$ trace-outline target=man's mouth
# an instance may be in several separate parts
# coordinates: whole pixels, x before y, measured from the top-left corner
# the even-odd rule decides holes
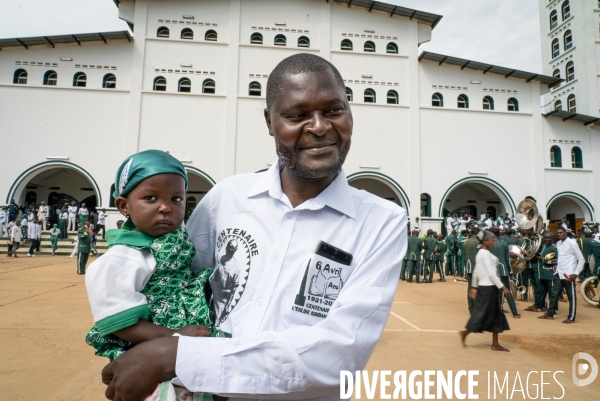
[[[322,154],[328,153],[334,149],[336,145],[336,143],[331,143],[333,144],[314,145],[300,148],[301,151],[309,152],[308,153],[317,155]]]

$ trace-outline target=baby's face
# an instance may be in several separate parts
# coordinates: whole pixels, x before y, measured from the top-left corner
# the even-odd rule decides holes
[[[179,174],[160,174],[151,177],[141,182],[124,198],[119,197],[115,202],[121,212],[129,215],[133,222],[139,230],[154,237],[158,237],[174,231],[182,224],[185,213],[185,181]]]

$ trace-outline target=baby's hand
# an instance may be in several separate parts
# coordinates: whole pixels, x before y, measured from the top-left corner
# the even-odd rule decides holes
[[[184,336],[201,337],[210,337],[210,330],[209,328],[205,326],[195,325],[189,325],[182,328],[183,329],[176,330],[176,334],[177,333]]]

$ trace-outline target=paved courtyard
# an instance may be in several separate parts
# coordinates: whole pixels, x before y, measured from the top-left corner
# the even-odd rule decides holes
[[[587,387],[576,387],[571,379],[571,359],[576,352],[586,352],[600,361],[600,311],[580,301],[576,325],[562,325],[567,304],[560,303],[561,312],[555,321],[536,320],[538,313],[524,312],[521,320],[508,319],[512,330],[500,336],[501,344],[511,349],[510,353],[490,352],[491,334],[470,335],[467,349],[460,346],[457,331],[462,329],[468,317],[466,309],[466,283],[449,281],[430,284],[400,284],[392,311],[384,333],[366,369],[370,372],[376,370],[405,371],[426,370],[479,370],[477,393],[480,399],[487,399],[487,374],[495,371],[502,381],[508,371],[508,388],[519,390],[517,371],[525,389],[529,372],[534,371],[529,378],[529,398],[534,398],[541,382],[540,371],[550,371],[544,378],[544,398],[561,397],[563,391],[551,376],[557,371],[564,371],[555,376],[564,388],[565,400],[596,400],[600,389],[600,377]],[[105,363],[103,359],[94,356],[93,351],[84,341],[84,336],[93,323],[87,300],[83,277],[75,274],[75,260],[63,256],[10,259],[2,255],[0,262],[0,389],[1,400],[69,400],[98,401],[104,399],[104,387],[100,381],[100,372]],[[523,399],[522,392],[515,392],[512,399]],[[518,301],[518,308],[522,311],[527,304]],[[503,395],[497,394],[497,399],[506,399],[506,388]],[[380,399],[379,388],[374,399]],[[363,386],[362,399],[366,399]]]

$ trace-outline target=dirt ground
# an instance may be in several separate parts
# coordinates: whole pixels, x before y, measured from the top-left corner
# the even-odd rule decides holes
[[[460,345],[457,331],[463,328],[468,318],[466,307],[466,282],[448,280],[444,283],[422,284],[400,283],[386,328],[366,369],[370,375],[376,370],[403,371],[429,370],[444,371],[477,370],[475,393],[482,399],[494,399],[493,386],[488,386],[488,371],[493,384],[495,372],[501,384],[508,372],[508,381],[503,393],[496,389],[498,399],[534,399],[541,383],[541,371],[546,371],[544,378],[544,398],[553,397],[566,400],[598,400],[600,377],[587,387],[576,387],[571,379],[571,365],[573,354],[584,351],[600,361],[600,311],[579,300],[576,325],[561,324],[568,304],[560,303],[560,313],[555,321],[537,320],[538,313],[522,312],[523,318],[517,321],[508,315],[511,331],[500,335],[500,342],[512,352],[490,351],[491,334],[474,334],[468,337],[466,349]],[[84,343],[84,336],[93,323],[86,295],[83,276],[76,275],[76,261],[63,256],[11,259],[1,256],[0,262],[0,400],[100,401],[104,399],[104,387],[100,381],[100,372],[106,361],[93,355],[93,350]],[[518,301],[517,306],[522,311],[528,304]],[[466,378],[461,381],[461,390],[466,392]],[[378,388],[374,399],[382,399]],[[516,391],[507,397],[507,389]],[[388,392],[393,393],[393,380]],[[363,386],[362,399],[366,399]]]

